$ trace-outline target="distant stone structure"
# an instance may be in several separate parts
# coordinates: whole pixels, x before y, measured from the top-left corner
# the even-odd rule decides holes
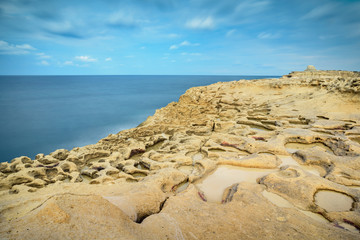
[[[317,71],[317,69],[312,65],[308,65],[306,70],[304,71],[309,71],[314,72],[312,71]]]

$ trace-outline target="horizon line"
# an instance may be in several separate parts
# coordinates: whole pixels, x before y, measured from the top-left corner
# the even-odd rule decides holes
[[[9,76],[283,76],[284,74],[279,75],[279,74],[229,74],[46,74],[42,75],[38,74],[17,74],[19,75],[13,74],[0,74],[0,77]]]

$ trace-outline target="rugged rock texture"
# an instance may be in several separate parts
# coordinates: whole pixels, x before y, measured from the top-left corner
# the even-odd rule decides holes
[[[317,71],[293,72],[279,79],[242,80],[189,89],[180,99],[159,110],[136,128],[109,135],[95,144],[70,150],[60,149],[48,155],[38,154],[34,160],[27,157],[14,158],[10,163],[0,163],[0,234],[3,239],[261,239],[359,239],[360,213],[360,73],[340,71]],[[220,165],[233,166],[231,174],[257,174],[264,172],[256,181],[251,181],[244,175],[244,179],[234,181],[230,184],[222,181],[228,176],[218,176],[219,185],[209,186],[222,192],[222,201],[208,201],[208,192],[204,186],[208,177],[216,175]],[[326,190],[350,198],[349,209],[338,211],[329,210],[315,195]],[[338,198],[327,200],[332,204],[344,204]]]

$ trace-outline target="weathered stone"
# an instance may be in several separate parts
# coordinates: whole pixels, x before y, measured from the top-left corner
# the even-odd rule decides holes
[[[76,171],[78,171],[77,165],[75,163],[65,160],[67,161],[62,161],[59,165],[59,166],[64,172],[68,172],[70,173]]]
[[[77,165],[82,165],[84,163],[84,159],[83,159],[71,154],[70,153],[66,159],[68,161],[75,163]]]
[[[42,153],[40,153],[36,155],[35,158],[37,160],[43,158],[44,158],[45,155]]]
[[[29,176],[26,172],[23,171],[17,172],[10,175],[4,180],[7,180],[10,186],[21,184],[24,183],[32,182],[34,179],[33,177]]]
[[[64,181],[64,180],[68,179],[68,176],[64,174],[59,174],[52,179],[56,182],[60,181]]]
[[[88,176],[92,178],[95,178],[99,176],[98,171],[99,170],[93,169],[85,168],[81,170],[81,174],[84,175]]]
[[[39,208],[35,216],[40,222],[44,223],[48,222],[52,222],[56,224],[67,223],[68,223],[70,219],[70,215],[68,214],[60,208],[58,204],[56,204],[56,200],[51,199],[43,206]]]
[[[69,154],[69,151],[65,149],[59,149],[55,151],[51,153],[50,152],[50,156],[51,156],[57,159],[61,160],[65,160]]]
[[[0,190],[4,190],[12,188],[11,187],[11,185],[9,181],[5,178],[3,179],[1,179],[0,182]]]
[[[25,168],[24,164],[26,163],[31,164],[32,162],[32,160],[30,158],[26,157],[23,156],[23,157],[14,158],[11,162],[9,166],[12,172],[17,172]]]
[[[101,150],[97,150],[89,153],[86,153],[83,157],[84,161],[86,162],[92,159],[95,159],[101,157],[106,157],[110,156],[110,152],[108,151]]]
[[[10,169],[10,164],[7,162],[4,162],[0,163],[0,172],[4,173],[8,173],[12,172],[11,167]]]
[[[260,153],[261,154],[252,154],[248,156],[243,156],[238,158],[228,159],[220,159],[219,162],[221,164],[225,164],[243,167],[256,168],[275,168],[279,166],[281,162],[276,156],[277,155]]]
[[[109,176],[103,175],[104,176],[97,177],[97,178],[90,181],[90,184],[101,184],[113,182],[114,179],[113,178]]]
[[[31,182],[26,184],[26,185],[30,187],[41,188],[45,186],[46,184],[47,183],[43,180],[39,179],[35,179],[35,180]]]
[[[59,161],[59,160],[49,155],[45,156],[43,158],[37,159],[38,161],[39,162],[43,164],[51,164],[58,163]]]
[[[34,177],[34,178],[38,178],[43,179],[46,175],[47,171],[46,170],[48,169],[44,168],[28,168],[24,170],[28,175]]]
[[[23,156],[21,157],[15,158],[11,160],[11,163],[32,163],[32,161],[29,157]]]
[[[271,239],[358,239],[359,233],[353,231],[360,227],[359,209],[360,163],[360,73],[341,71],[317,71],[310,66],[309,71],[295,72],[278,79],[242,80],[189,89],[178,101],[158,110],[138,127],[110,135],[95,144],[68,150],[58,150],[47,156],[39,154],[33,162],[25,158],[8,163],[0,164],[0,189],[9,191],[2,191],[0,199],[0,235],[7,239],[79,239],[160,239],[261,239],[265,237]],[[329,210],[317,200],[320,192],[325,190],[345,197],[351,203],[337,211]],[[219,202],[212,200],[208,191],[200,185],[210,179],[216,180],[210,183],[209,191],[218,191]]]
[[[25,192],[35,192],[36,190],[36,188],[34,188],[24,185],[14,185],[9,191],[10,194],[27,193]]]
[[[82,182],[83,180],[81,177],[80,173],[78,172],[71,172],[70,174],[70,178],[72,179],[69,181],[73,183],[78,182]]]

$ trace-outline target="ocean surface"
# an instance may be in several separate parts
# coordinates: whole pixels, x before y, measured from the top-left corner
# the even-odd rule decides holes
[[[145,120],[149,116],[154,114],[156,109],[163,107],[173,101],[178,101],[179,98],[188,88],[212,84],[220,81],[224,82],[242,79],[249,79],[271,78],[279,76],[152,76],[119,75],[121,76],[0,76],[0,162],[8,161],[19,156],[28,156],[33,159],[37,153],[47,154],[59,148],[71,149],[94,143],[111,133],[116,133],[122,130],[135,127]]]

